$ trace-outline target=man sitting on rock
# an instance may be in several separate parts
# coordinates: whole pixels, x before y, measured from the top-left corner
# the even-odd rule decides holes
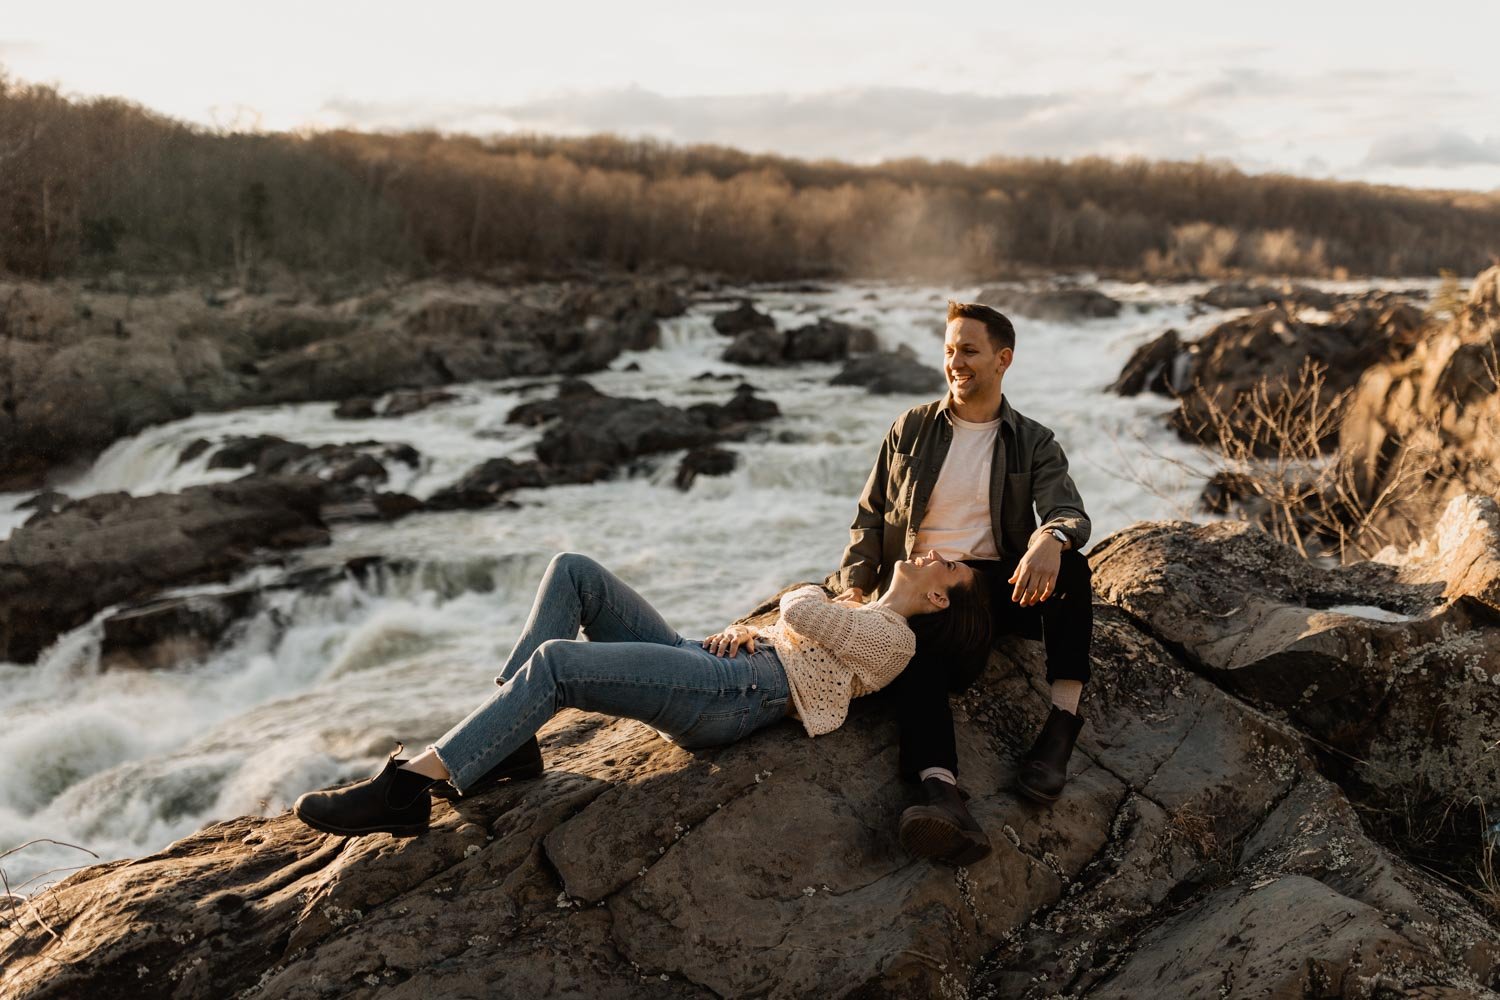
[[[1016,412],[1002,394],[1002,379],[1012,362],[1016,336],[1009,318],[985,305],[949,302],[944,347],[945,399],[906,410],[892,425],[862,494],[835,586],[845,588],[841,597],[863,600],[888,588],[894,566],[913,552],[935,551],[940,557],[967,562],[989,578],[995,634],[1018,633],[1045,640],[1052,709],[1038,737],[1021,764],[1016,784],[1023,795],[1042,803],[1056,802],[1063,790],[1068,760],[1082,724],[1077,705],[1090,672],[1092,603],[1090,567],[1080,552],[1092,529],[1062,449],[1050,429]],[[985,668],[986,656],[970,662],[940,662],[917,655],[890,688],[900,727],[901,773],[920,779],[927,802],[905,810],[899,831],[904,848],[914,854],[968,865],[990,853],[989,840],[968,811],[957,787],[957,752],[948,692],[965,690]],[[1043,519],[1038,528],[1033,506]]]

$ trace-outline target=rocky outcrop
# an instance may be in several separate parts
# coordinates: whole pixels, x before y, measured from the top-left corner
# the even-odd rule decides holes
[[[1272,425],[1306,425],[1311,412],[1333,413],[1333,402],[1357,383],[1367,369],[1387,359],[1404,356],[1420,338],[1426,316],[1412,304],[1383,292],[1336,305],[1327,320],[1305,321],[1279,304],[1221,323],[1197,341],[1183,344],[1172,330],[1136,351],[1111,389],[1127,396],[1146,390],[1181,400],[1170,421],[1185,439],[1218,446],[1224,436],[1260,455],[1279,447]],[[1323,447],[1330,448],[1337,442],[1338,422],[1324,417],[1317,432]],[[1250,411],[1257,408],[1268,416],[1250,418]],[[1317,367],[1316,374],[1307,369],[1309,362]]]
[[[1396,500],[1385,504],[1376,526],[1388,536],[1409,540],[1420,538],[1451,499],[1465,492],[1500,497],[1500,317],[1500,266],[1478,276],[1466,302],[1451,319],[1419,340],[1409,351],[1369,368],[1359,379],[1346,412],[1338,443],[1361,499],[1369,504],[1382,495]]]
[[[825,317],[821,317],[813,323],[779,333],[774,327],[758,326],[741,331],[722,355],[722,359],[732,363],[755,366],[773,366],[793,363],[842,360],[850,355],[873,351],[878,348],[878,340],[872,331]]]
[[[700,456],[687,461],[679,470],[678,485],[685,489],[697,473],[722,474],[733,468],[716,471],[725,463],[714,443],[745,438],[754,424],[777,417],[779,409],[773,401],[756,396],[752,386],[741,384],[727,403],[697,403],[685,409],[650,400],[606,396],[584,380],[572,379],[559,383],[555,397],[523,403],[508,414],[507,421],[527,426],[546,426],[533,460],[492,459],[469,471],[460,481],[435,493],[426,504],[431,509],[473,508],[491,505],[513,490],[571,483],[592,482],[607,476],[623,465],[641,457],[683,449]]]
[[[292,570],[266,584],[232,589],[216,589],[199,593],[151,599],[126,605],[103,620],[99,660],[101,670],[170,668],[205,659],[232,636],[233,627],[262,605],[267,594],[291,590],[306,593],[324,593],[347,578],[366,583],[378,568],[394,569],[395,563],[382,558],[366,556],[351,560],[342,565],[306,567]]]
[[[68,504],[56,511],[33,519],[0,544],[0,661],[30,662],[60,634],[85,623],[97,612],[113,604],[148,597],[167,587],[224,579],[253,560],[256,550],[298,547],[326,543],[328,535],[320,514],[325,485],[312,477],[252,477],[229,483],[188,488],[181,493],[136,497],[123,493],[102,494]]]
[[[240,297],[229,305],[181,291],[151,299],[91,293],[65,283],[0,287],[0,489],[18,489],[39,481],[50,466],[97,452],[119,437],[200,411],[279,403],[375,397],[399,389],[422,390],[458,381],[560,372],[577,373],[602,369],[622,352],[656,345],[658,317],[680,314],[684,305],[668,285],[641,280],[605,280],[590,284],[559,282],[512,287],[428,282],[375,291],[330,305]]]
[[[1109,318],[1119,314],[1122,304],[1096,289],[1079,287],[1034,288],[1008,288],[998,287],[982,290],[978,296],[978,301],[1007,313],[1045,321],[1068,322],[1093,318]]]
[[[851,385],[863,386],[872,394],[939,394],[945,389],[944,373],[919,362],[909,348],[903,345],[901,350],[868,354],[850,359],[829,383],[836,386]]]
[[[1196,526],[1181,522],[1137,525],[1110,538],[1092,553],[1097,593],[1132,615],[1218,685],[1255,704],[1282,714],[1348,766],[1366,801],[1380,805],[1403,803],[1408,810],[1449,809],[1457,822],[1470,810],[1482,816],[1482,804],[1500,801],[1500,758],[1493,752],[1494,734],[1500,730],[1500,510],[1488,497],[1456,499],[1426,542],[1406,553],[1387,552],[1380,561],[1327,569],[1312,566],[1256,528],[1243,523]],[[1467,851],[1479,849],[1479,830],[1471,827]]]
[[[1369,565],[1328,572],[1307,567],[1242,526],[1142,525],[1105,541],[1094,557],[1102,589],[1125,606],[1096,605],[1096,672],[1066,794],[1048,810],[1027,804],[1008,791],[1017,763],[1047,708],[1040,646],[1007,638],[978,683],[954,707],[969,805],[996,843],[992,857],[963,870],[907,859],[896,840],[896,818],[913,794],[896,776],[897,731],[880,697],[859,701],[844,728],[812,741],[788,721],[729,748],[687,753],[638,724],[568,710],[542,731],[546,776],[436,807],[434,830],[415,839],[325,837],[286,815],[219,822],[149,857],[86,868],[31,900],[0,942],[0,991],[19,1000],[49,997],[632,996],[1094,997],[1471,996],[1496,986],[1500,933],[1458,894],[1370,838],[1344,790],[1324,776],[1290,713],[1253,706],[1249,688],[1221,688],[1233,666],[1208,667],[1212,629],[1240,614],[1224,604],[1244,599],[1276,604],[1383,603],[1420,617],[1449,606],[1425,554],[1409,570]],[[1305,699],[1340,705],[1340,691],[1322,687]],[[1245,613],[1270,632],[1280,611]]]

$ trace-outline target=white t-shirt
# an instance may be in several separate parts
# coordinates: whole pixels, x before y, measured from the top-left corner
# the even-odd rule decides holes
[[[954,560],[999,558],[990,516],[990,482],[996,435],[1001,423],[1000,418],[982,423],[965,421],[949,413],[953,426],[953,438],[917,534],[914,555],[934,550],[942,557]]]

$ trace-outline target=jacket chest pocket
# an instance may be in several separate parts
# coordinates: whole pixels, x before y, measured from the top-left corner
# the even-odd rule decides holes
[[[904,518],[910,510],[915,485],[917,465],[915,456],[897,452],[892,455],[888,474],[887,491],[888,502],[886,513],[888,519],[894,519],[897,512]]]
[[[1032,492],[1031,474],[1026,472],[1019,473],[1006,473],[1005,478],[1005,492],[1002,498],[1002,519],[1007,525],[1024,526],[1028,533],[1037,526],[1033,510],[1034,499]]]

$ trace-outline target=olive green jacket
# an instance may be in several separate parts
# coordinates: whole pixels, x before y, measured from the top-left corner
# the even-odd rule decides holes
[[[896,562],[909,557],[952,439],[951,396],[913,408],[898,417],[888,432],[862,494],[850,532],[851,538],[837,575],[841,587],[860,587],[867,595],[881,592],[889,581]],[[1001,427],[996,436],[990,487],[990,516],[995,539],[1001,556],[1021,557],[1039,532],[1056,527],[1067,535],[1070,549],[1082,549],[1092,529],[1078,490],[1069,474],[1066,455],[1049,428],[1013,410],[1002,395],[1000,414]],[[1038,526],[1035,512],[1040,512],[1042,524]]]

